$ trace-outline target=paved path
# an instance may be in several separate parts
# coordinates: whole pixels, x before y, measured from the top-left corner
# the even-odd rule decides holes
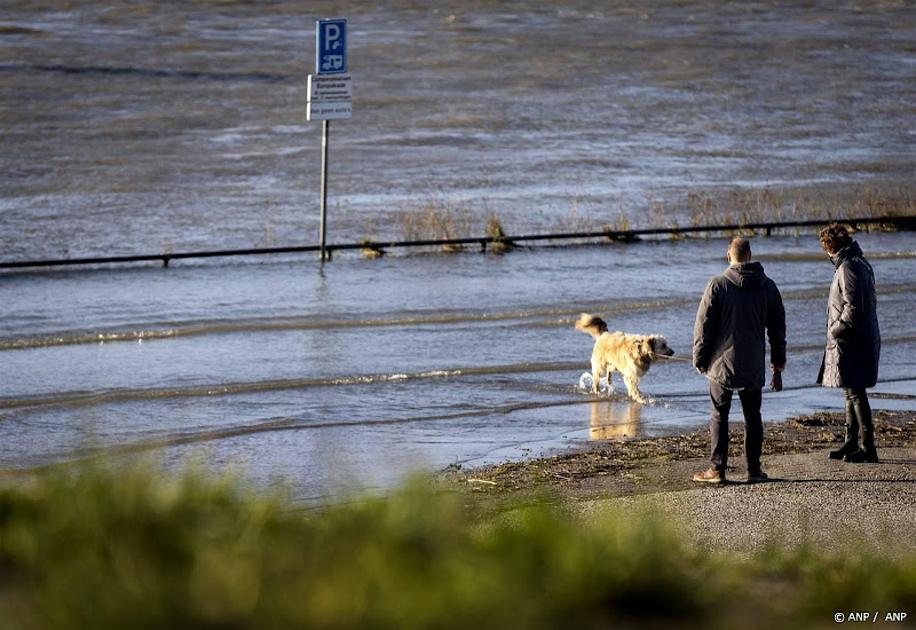
[[[839,549],[846,543],[869,542],[886,551],[903,550],[916,552],[916,448],[890,448],[879,451],[883,463],[854,465],[828,460],[824,452],[767,456],[763,464],[771,479],[767,484],[745,484],[743,470],[734,471],[729,483],[723,486],[703,486],[689,480],[691,474],[707,465],[704,460],[689,460],[635,472],[650,486],[664,489],[657,492],[581,502],[582,510],[591,513],[631,513],[647,506],[659,510],[702,547],[719,550],[752,551],[763,549],[768,542],[778,542],[792,546],[807,542],[829,549]]]

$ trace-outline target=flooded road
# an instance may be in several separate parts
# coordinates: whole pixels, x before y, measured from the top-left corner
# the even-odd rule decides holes
[[[504,255],[414,255],[368,261],[352,255],[319,269],[312,261],[276,258],[239,264],[181,264],[177,267],[6,274],[0,286],[0,468],[22,468],[99,453],[136,455],[149,452],[175,461],[193,452],[214,465],[236,464],[262,482],[283,477],[304,498],[316,499],[339,490],[342,482],[383,488],[411,470],[478,464],[547,453],[595,439],[663,433],[706,422],[705,382],[686,362],[657,363],[643,380],[642,389],[656,400],[646,407],[627,402],[620,381],[611,399],[596,399],[576,389],[581,374],[588,369],[592,341],[571,326],[582,310],[601,314],[615,330],[664,334],[679,356],[689,355],[695,306],[708,278],[723,269],[724,239],[711,239],[565,248],[540,247]],[[789,364],[785,392],[764,396],[765,419],[841,406],[840,393],[813,386],[822,351],[825,299],[833,270],[812,236],[755,239],[755,254],[783,291],[788,317]],[[879,393],[916,393],[916,250],[912,233],[859,234],[877,273],[883,344]],[[877,408],[914,408],[912,398],[893,396],[872,401]]]
[[[320,125],[305,120],[306,75],[312,71],[314,19],[348,16],[355,117],[331,127],[330,241],[480,235],[492,213],[509,233],[853,213],[884,210],[889,199],[913,206],[916,19],[910,3],[679,3],[461,2],[431,10],[421,3],[188,2],[147,4],[8,0],[0,10],[0,261],[316,243]],[[684,361],[655,365],[642,384],[653,405],[591,398],[575,388],[590,356],[591,340],[571,328],[580,311],[594,312],[622,331],[665,334],[678,355],[689,355],[695,305],[707,280],[723,266],[724,241],[717,239],[517,250],[508,255],[397,255],[370,262],[347,254],[321,269],[307,256],[84,270],[0,273],[0,468],[22,469],[96,454],[155,455],[175,463],[191,453],[215,465],[237,464],[260,482],[282,477],[307,501],[338,492],[342,484],[384,488],[410,470],[481,464],[574,447],[587,440],[666,432],[706,422],[705,383]],[[765,418],[840,406],[838,393],[814,388],[831,267],[809,234],[754,241],[754,251],[783,291],[789,316],[787,392],[765,396]],[[860,235],[877,273],[884,349],[876,407],[911,407],[916,381],[916,247],[912,233]]]

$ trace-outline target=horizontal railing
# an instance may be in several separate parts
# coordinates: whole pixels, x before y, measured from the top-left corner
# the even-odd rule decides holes
[[[589,231],[518,235],[499,237],[478,237],[392,241],[367,241],[326,245],[326,251],[365,250],[383,251],[389,249],[415,247],[458,247],[477,244],[483,251],[490,245],[514,245],[522,242],[576,240],[599,238],[623,242],[634,241],[643,236],[673,235],[718,232],[755,231],[762,230],[769,236],[773,230],[791,228],[824,226],[828,220],[795,221],[740,223],[736,224],[618,230],[605,229]],[[15,261],[0,261],[0,269],[12,269],[147,262],[160,262],[167,267],[171,261],[186,259],[319,252],[319,245],[180,252],[154,254]],[[859,217],[833,220],[854,226],[885,225],[901,230],[916,230],[916,215],[905,216]]]

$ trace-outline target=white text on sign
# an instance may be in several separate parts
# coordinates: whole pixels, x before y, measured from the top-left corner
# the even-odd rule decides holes
[[[308,82],[308,101],[352,100],[352,87],[351,76],[346,74],[327,76],[321,75],[309,75]]]
[[[315,101],[307,103],[307,120],[319,120],[350,119],[352,116],[352,107],[350,101],[342,101],[338,102],[328,101]]]

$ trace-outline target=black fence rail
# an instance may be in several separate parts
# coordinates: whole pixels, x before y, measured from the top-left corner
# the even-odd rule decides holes
[[[745,231],[762,231],[768,236],[775,230],[791,228],[818,227],[827,224],[826,220],[741,223],[736,224],[618,230],[605,229],[592,231],[519,235],[499,237],[474,237],[447,239],[433,239],[402,241],[367,241],[352,243],[327,244],[326,249],[329,259],[334,251],[365,250],[381,253],[389,249],[416,247],[462,247],[477,244],[483,252],[490,246],[509,247],[525,242],[595,239],[599,238],[617,242],[634,242],[645,236],[672,236],[702,233],[715,233]],[[204,258],[250,256],[278,254],[320,252],[320,245],[164,253],[156,254],[15,261],[0,261],[0,269],[13,269],[148,262],[158,262],[167,267],[172,260]],[[877,225],[898,230],[916,230],[916,214],[903,216],[861,217],[834,220],[858,228]]]

